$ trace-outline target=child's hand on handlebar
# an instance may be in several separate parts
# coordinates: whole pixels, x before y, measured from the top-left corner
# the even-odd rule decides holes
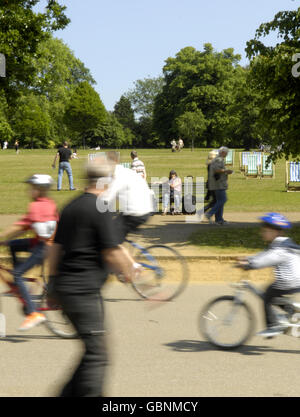
[[[235,265],[236,268],[248,269],[249,265],[249,263],[247,258],[238,258],[237,263]]]

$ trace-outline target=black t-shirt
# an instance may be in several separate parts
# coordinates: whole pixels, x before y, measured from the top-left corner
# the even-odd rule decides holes
[[[58,161],[61,162],[68,162],[71,157],[72,153],[72,152],[69,148],[61,147],[58,150],[60,160]]]
[[[96,204],[97,197],[93,194],[89,193],[85,193],[80,196],[71,202],[63,209],[57,229],[54,241],[63,246],[63,257],[59,267],[59,274],[55,281],[55,287],[57,291],[72,293],[77,293],[90,292],[99,289],[107,277],[107,272],[101,256],[101,250],[116,247],[118,246],[119,239],[112,218],[112,214],[109,212],[100,213],[97,209]]]

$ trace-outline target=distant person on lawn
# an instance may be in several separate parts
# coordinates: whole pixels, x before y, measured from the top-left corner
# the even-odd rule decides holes
[[[59,148],[54,160],[52,167],[55,168],[57,158],[59,157],[58,181],[57,184],[57,191],[61,191],[63,172],[66,171],[68,176],[70,190],[76,190],[76,188],[74,188],[73,182],[73,178],[71,165],[69,161],[72,156],[72,152],[70,148],[69,150],[68,143],[68,142],[64,141],[63,146]]]
[[[146,171],[144,163],[138,158],[138,155],[136,151],[132,151],[131,154],[132,163],[131,164],[131,169],[133,170],[143,178],[146,179]]]

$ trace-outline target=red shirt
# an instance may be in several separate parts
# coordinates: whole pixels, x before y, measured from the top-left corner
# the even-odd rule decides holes
[[[58,222],[59,218],[56,205],[54,201],[46,197],[41,197],[34,201],[29,204],[27,214],[14,224],[21,226],[26,230],[32,229],[36,234],[37,237],[47,240],[50,239],[38,235],[36,225],[46,223],[53,224],[53,221]]]

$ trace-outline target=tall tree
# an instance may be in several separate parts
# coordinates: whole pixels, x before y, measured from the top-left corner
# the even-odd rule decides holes
[[[161,93],[164,84],[164,80],[162,76],[150,78],[150,77],[135,81],[134,84],[134,88],[128,91],[125,96],[129,99],[133,108],[135,113],[141,117],[147,117],[152,118],[153,114],[155,100],[158,94]]]
[[[92,85],[96,83],[89,71],[64,42],[51,36],[46,40],[40,43],[38,49],[38,58],[34,59],[33,63],[36,70],[36,75],[32,81],[31,89],[38,95],[44,96],[50,102],[49,112],[51,117],[52,131],[52,138],[56,144],[61,143],[68,137],[69,130],[65,124],[63,118],[65,111],[65,107],[71,96],[73,90],[80,82],[85,81]]]
[[[238,86],[239,79],[235,76],[239,68],[240,56],[235,54],[231,47],[221,52],[215,52],[211,44],[205,44],[202,52],[192,47],[185,47],[177,53],[175,58],[168,58],[163,69],[164,78],[165,82],[161,93],[156,98],[154,110],[154,126],[161,139],[168,140],[179,135],[177,119],[184,114],[200,110],[204,117],[206,128],[202,136],[195,139],[197,145],[206,146],[215,146],[228,143],[229,140],[227,134],[232,121],[228,112],[228,108],[234,100],[234,92]]]
[[[33,8],[40,0],[2,0],[0,3],[0,14],[1,18],[0,35],[0,52],[4,54],[6,58],[6,78],[0,78],[0,89],[4,89],[8,103],[12,103],[17,97],[24,87],[29,86],[35,74],[35,69],[32,61],[38,54],[38,45],[44,40],[49,37],[49,32],[65,28],[69,22],[69,20],[64,13],[66,8],[54,0],[49,0],[44,13],[36,13]]]
[[[135,122],[134,111],[132,108],[130,100],[124,95],[122,95],[119,101],[115,104],[113,113],[121,125],[125,128],[127,128],[133,131],[135,128]]]
[[[15,133],[20,140],[20,144],[25,147],[36,148],[44,148],[51,147],[54,145],[51,141],[50,135],[51,129],[51,120],[49,114],[49,104],[45,98],[46,97],[38,96],[32,93],[21,97],[18,101],[16,110],[12,122]]]
[[[284,11],[277,13],[272,21],[261,25],[256,31],[255,38],[247,42],[246,52],[251,61],[251,79],[253,88],[260,92],[258,99],[259,113],[259,127],[262,132],[266,132],[269,137],[268,141],[273,150],[273,160],[282,155],[287,159],[290,157],[294,158],[299,157],[300,151],[299,133],[300,129],[300,79],[295,70],[295,59],[300,52],[300,8],[293,11]],[[267,46],[260,40],[274,31],[277,31],[279,42],[274,46]]]
[[[75,134],[77,138],[81,138],[83,141],[83,146],[85,147],[85,136],[88,131],[96,128],[99,124],[104,123],[107,113],[98,93],[94,89],[87,81],[85,81],[78,84],[74,90],[68,103],[66,106],[64,117],[64,121],[71,131]]]
[[[202,135],[206,128],[206,121],[204,116],[201,110],[199,109],[192,112],[186,112],[179,116],[176,121],[178,128],[178,132],[183,138],[187,140],[188,144],[190,144],[192,150],[194,148],[194,144],[196,140],[201,138],[201,134]]]

